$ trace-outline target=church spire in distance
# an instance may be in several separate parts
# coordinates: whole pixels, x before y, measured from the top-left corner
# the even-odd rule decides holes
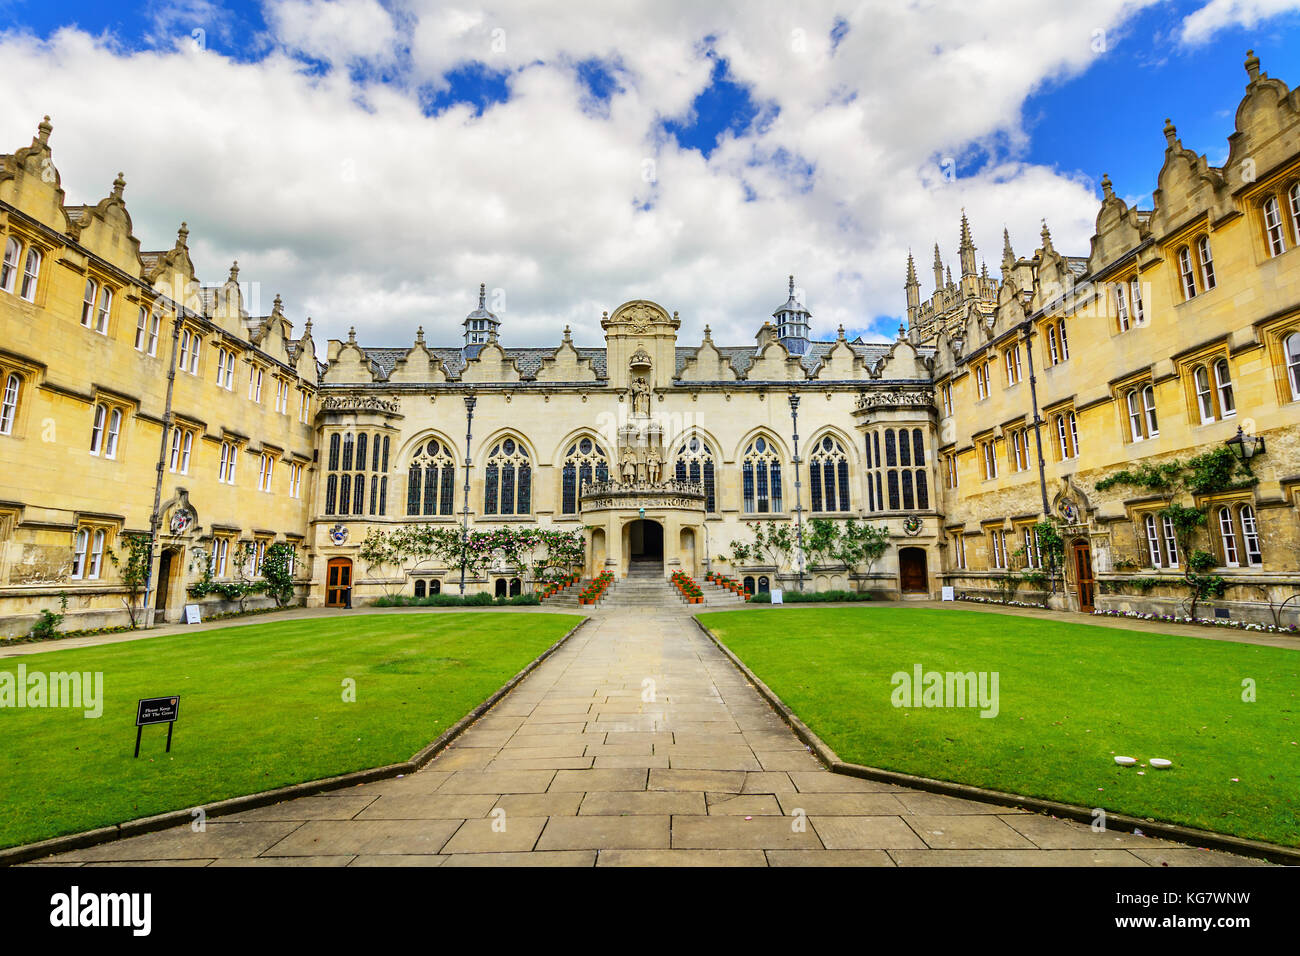
[[[963,208],[961,219],[960,242],[959,252],[961,273],[961,278],[976,275],[976,247],[973,241],[967,217]]]

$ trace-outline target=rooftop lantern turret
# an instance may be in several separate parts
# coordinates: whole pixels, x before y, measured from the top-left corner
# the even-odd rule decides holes
[[[791,355],[802,355],[808,353],[810,342],[810,313],[797,298],[794,282],[794,275],[789,275],[789,291],[787,301],[773,313],[777,329],[777,337]]]
[[[464,320],[464,349],[467,355],[476,354],[483,345],[496,338],[499,332],[500,320],[492,313],[486,309],[486,293],[485,284],[480,284],[478,307],[469,313]]]

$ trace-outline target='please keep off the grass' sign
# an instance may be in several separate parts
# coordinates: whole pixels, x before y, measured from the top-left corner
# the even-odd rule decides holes
[[[168,723],[168,731],[166,752],[170,752],[173,728],[179,712],[179,696],[172,697],[146,698],[138,700],[136,717],[137,737],[134,756],[138,759],[143,726],[153,724]]]

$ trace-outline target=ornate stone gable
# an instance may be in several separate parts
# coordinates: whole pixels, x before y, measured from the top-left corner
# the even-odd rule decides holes
[[[675,313],[671,315],[661,306],[646,300],[633,300],[617,307],[613,313],[602,316],[601,325],[606,334],[607,364],[611,386],[621,391],[627,389],[633,376],[645,376],[652,390],[670,385],[676,368],[675,349],[680,320]],[[634,364],[633,356],[639,356]]]

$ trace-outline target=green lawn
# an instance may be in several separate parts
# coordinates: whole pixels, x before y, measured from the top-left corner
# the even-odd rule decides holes
[[[699,615],[701,620],[845,761],[1135,815],[1289,845],[1300,845],[1300,699],[1300,651],[971,611],[877,607],[737,611]],[[999,673],[999,714],[982,719],[977,708],[894,707],[895,672],[912,673],[917,663],[926,671]],[[1116,766],[1114,755],[1173,760],[1170,770]],[[1256,703],[1243,702],[1243,680],[1255,681]]]
[[[1,659],[0,670],[16,675],[20,662],[31,672],[102,671],[105,705],[99,719],[87,719],[79,709],[0,709],[0,847],[19,844],[332,775],[403,761],[459,720],[582,619],[574,615],[476,612],[372,615],[259,624]],[[166,727],[146,727],[139,759],[133,759],[136,699],[176,694],[182,699],[171,754],[164,754]],[[355,704],[343,701],[345,679],[355,680]]]

